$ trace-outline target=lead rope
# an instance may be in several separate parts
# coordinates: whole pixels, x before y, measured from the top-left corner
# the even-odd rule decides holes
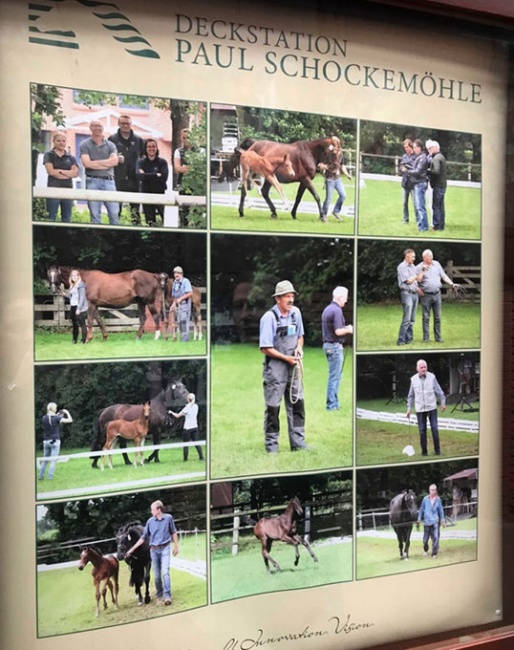
[[[303,383],[304,370],[302,357],[298,357],[298,361],[293,367],[291,378],[289,393],[290,402],[294,405],[299,401],[300,397],[301,390]],[[297,381],[298,383],[298,390],[296,396],[294,393],[294,387]]]

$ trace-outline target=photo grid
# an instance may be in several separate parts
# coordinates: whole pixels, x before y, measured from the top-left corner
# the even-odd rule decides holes
[[[41,85],[32,83],[35,500],[38,637],[49,637],[164,616],[258,594],[319,587],[477,560],[480,365],[481,189],[481,135],[266,108],[118,94]]]

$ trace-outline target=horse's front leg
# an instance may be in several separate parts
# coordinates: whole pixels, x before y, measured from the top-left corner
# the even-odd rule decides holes
[[[241,195],[238,212],[239,212],[239,217],[242,218],[244,217],[244,206],[245,200],[247,193],[246,182],[246,178],[244,177],[242,178],[241,187]]]
[[[267,571],[270,573],[269,563],[270,561],[277,572],[281,572],[281,568],[277,562],[271,557],[270,552],[272,546],[273,540],[267,538],[266,543],[262,543],[262,553]]]
[[[145,597],[144,601],[146,605],[147,604],[151,602],[150,593],[150,568],[148,565],[145,569],[145,576],[144,580],[145,586]]]
[[[291,215],[293,219],[296,219],[296,215],[297,209],[300,203],[306,188],[304,184],[300,183],[295,200],[293,207],[291,211]]]
[[[96,607],[96,617],[99,617],[100,611],[100,600],[101,596],[100,591],[100,581],[99,581],[95,583],[95,587]]]
[[[304,187],[309,190],[316,202],[318,207],[319,217],[320,220],[324,221],[325,217],[323,216],[321,200],[312,181],[307,177],[304,181]]]
[[[144,466],[144,453],[143,449],[145,442],[146,437],[142,437],[139,444],[141,448],[141,450],[139,453],[140,460],[140,464],[143,468]]]
[[[106,584],[109,589],[111,595],[111,599],[115,609],[118,609],[117,594],[117,592],[113,584],[112,580],[108,577]],[[107,608],[107,603],[104,596],[104,608]]]
[[[271,189],[271,183],[266,179],[263,185],[262,190],[262,195],[265,200],[271,211],[271,219],[277,219],[277,214],[276,209],[273,203],[269,197],[270,187]]]
[[[93,338],[93,329],[94,313],[95,309],[91,304],[88,306],[87,315],[87,332],[86,343],[89,343]]]
[[[108,334],[102,318],[99,311],[98,307],[95,305],[90,305],[90,309],[93,308],[91,313],[92,317],[97,323],[101,330],[103,339],[104,341],[108,338]],[[91,331],[92,329],[92,321],[91,323]],[[92,337],[92,330],[91,332],[91,339]],[[89,314],[89,309],[88,312]]]
[[[319,562],[318,558],[317,557],[313,551],[308,541],[305,539],[298,536],[298,538],[301,544],[306,548],[314,562]]]
[[[152,304],[148,304],[148,307],[154,321],[156,327],[155,334],[155,340],[159,339],[161,335],[160,327],[160,323],[161,317],[159,312],[156,308],[154,303]]]

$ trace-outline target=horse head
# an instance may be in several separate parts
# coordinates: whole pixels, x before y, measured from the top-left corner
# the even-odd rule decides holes
[[[296,495],[291,501],[294,511],[297,516],[302,516],[303,514],[303,509],[301,505],[301,503],[298,497]]]
[[[187,395],[190,393],[180,379],[176,379],[169,382],[164,394],[164,400],[166,408],[180,406],[185,406],[187,402]]]
[[[118,531],[116,535],[117,557],[120,561],[124,560],[127,552],[137,541],[140,537],[143,530],[142,525],[138,522],[132,522],[121,527]]]
[[[416,496],[413,490],[404,491],[403,503],[405,511],[408,512],[409,516],[412,521],[416,521],[417,519],[418,510],[416,500]]]
[[[56,295],[61,293],[61,285],[63,281],[62,279],[60,267],[53,265],[47,269],[47,277],[50,287],[52,294]]]
[[[86,566],[91,559],[90,557],[91,549],[91,548],[87,546],[83,547],[78,547],[81,549],[81,553],[79,561],[78,569],[82,571]]]
[[[150,415],[151,409],[151,403],[152,402],[148,401],[143,404],[143,412],[142,410],[143,417],[144,419],[148,419]]]

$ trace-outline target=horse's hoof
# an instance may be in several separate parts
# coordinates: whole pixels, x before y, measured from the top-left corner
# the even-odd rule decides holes
[[[275,220],[277,219],[277,215],[276,213],[272,213],[271,215],[271,219]]]
[[[160,338],[161,334],[160,330],[156,330],[155,335],[155,340],[158,340]]]
[[[240,218],[244,218],[244,214],[241,214],[240,212],[239,217]]]

